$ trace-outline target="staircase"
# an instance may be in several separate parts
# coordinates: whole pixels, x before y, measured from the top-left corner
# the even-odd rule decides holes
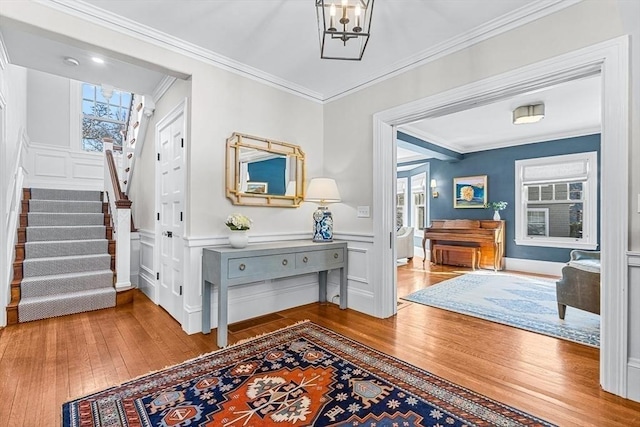
[[[115,250],[107,204],[102,202],[102,191],[90,191],[42,189],[24,189],[14,268],[14,279],[12,283],[12,301],[8,308],[8,323],[24,322],[116,306],[116,292],[114,286]]]

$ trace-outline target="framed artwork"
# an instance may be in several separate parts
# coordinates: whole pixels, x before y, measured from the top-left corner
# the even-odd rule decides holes
[[[480,176],[457,177],[453,179],[454,199],[454,208],[483,208],[487,202],[487,175],[478,175]]]
[[[268,189],[268,183],[266,182],[248,182],[247,185],[246,193],[265,194],[267,193]]]

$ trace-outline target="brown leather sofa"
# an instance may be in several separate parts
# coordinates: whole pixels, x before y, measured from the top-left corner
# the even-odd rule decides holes
[[[600,251],[593,251],[573,250],[570,255],[570,261],[562,268],[562,279],[556,282],[556,292],[559,317],[564,320],[565,317],[566,307],[569,306],[600,315]]]

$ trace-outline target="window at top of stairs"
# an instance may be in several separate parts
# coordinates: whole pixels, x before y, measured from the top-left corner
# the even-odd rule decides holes
[[[105,86],[98,86],[87,83],[82,83],[82,150],[102,152],[102,138],[112,138],[115,146],[122,146],[123,141],[132,105],[133,94]]]

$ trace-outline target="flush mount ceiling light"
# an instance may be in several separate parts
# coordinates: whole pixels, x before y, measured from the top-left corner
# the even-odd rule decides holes
[[[76,59],[72,57],[65,57],[64,56],[63,61],[66,65],[73,66],[77,66],[79,65],[79,61]]]
[[[373,6],[374,0],[316,0],[316,6],[320,42],[321,58],[326,59],[351,60],[361,60],[369,39]]]
[[[513,111],[513,124],[523,124],[534,123],[539,121],[543,119],[545,115],[545,107],[543,103],[539,103],[541,104],[526,105],[518,107]]]

